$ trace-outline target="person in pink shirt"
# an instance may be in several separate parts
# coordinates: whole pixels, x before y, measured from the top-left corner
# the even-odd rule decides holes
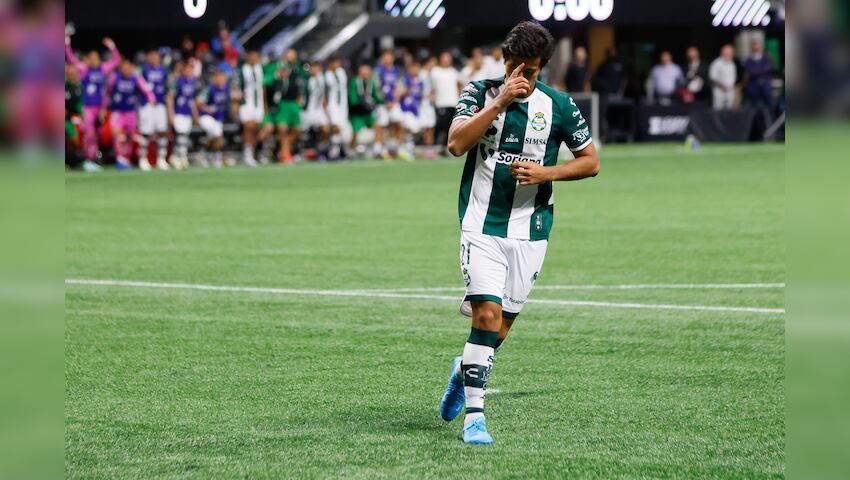
[[[109,83],[105,90],[105,94],[109,99],[109,107],[111,111],[110,124],[116,157],[116,168],[121,169],[132,169],[129,159],[132,153],[134,139],[138,132],[138,111],[143,102],[141,97],[144,96],[147,101],[153,103],[156,99],[152,90],[131,61],[124,59],[121,64],[119,71],[110,78]],[[146,154],[139,157],[139,168],[146,171],[152,169]]]
[[[86,160],[93,161],[97,158],[98,148],[97,120],[105,106],[104,101],[104,90],[109,74],[119,65],[121,57],[113,41],[109,38],[104,38],[103,43],[110,51],[110,57],[108,61],[102,63],[99,52],[93,50],[86,54],[84,62],[77,58],[72,49],[70,36],[65,36],[65,54],[67,61],[76,67],[80,75],[82,85],[83,103],[83,119],[81,127],[83,138],[84,153]]]

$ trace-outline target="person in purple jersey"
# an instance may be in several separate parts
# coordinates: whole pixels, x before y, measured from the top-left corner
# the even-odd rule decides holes
[[[400,84],[401,76],[399,68],[394,65],[394,58],[391,51],[387,50],[382,53],[379,63],[375,69],[375,76],[385,103],[377,106],[375,111],[376,121],[376,154],[379,150],[385,158],[390,159],[389,153],[383,149],[384,139],[384,129],[389,129],[389,139],[397,144],[401,143],[402,137],[401,123],[403,122],[403,115],[398,103],[403,93]]]
[[[104,89],[109,74],[119,65],[121,57],[114,42],[109,38],[104,38],[103,43],[110,51],[110,59],[103,63],[99,54],[96,50],[91,50],[85,57],[85,61],[78,60],[71,47],[71,37],[65,36],[65,55],[68,62],[75,66],[80,74],[83,92],[83,119],[82,126],[84,153],[86,160],[94,162],[98,153],[98,137],[96,125],[98,117],[102,115],[105,106],[104,97]]]
[[[213,76],[211,84],[198,96],[198,108],[201,114],[199,122],[207,137],[207,147],[212,165],[220,169],[223,165],[221,150],[224,144],[223,129],[223,123],[229,111],[234,118],[238,118],[233,109],[231,98],[231,90],[226,71],[218,70]],[[201,159],[202,165],[207,166],[207,159]]]
[[[119,71],[111,77],[104,93],[110,100],[110,124],[116,158],[116,167],[120,169],[132,169],[129,159],[132,154],[134,139],[137,133],[137,113],[143,97],[149,102],[155,102],[154,93],[141,75],[136,72],[136,67],[130,60],[124,59],[121,64]],[[146,153],[139,158],[139,168],[146,171],[151,169]]]
[[[197,118],[196,100],[197,88],[197,81],[194,75],[195,68],[191,58],[189,60],[178,65],[176,70],[179,74],[170,85],[167,97],[167,103],[169,119],[176,133],[175,150],[171,163],[176,169],[183,169],[189,167],[188,156],[188,151],[190,143],[190,135],[193,124]]]
[[[171,167],[166,160],[168,144],[168,117],[166,103],[168,71],[161,63],[160,52],[156,49],[150,49],[147,54],[145,62],[142,66],[142,75],[154,94],[155,100],[151,102],[147,102],[139,109],[139,144],[141,157],[147,157],[149,141],[156,141],[157,147],[157,169],[167,170]]]
[[[406,139],[404,148],[399,151],[399,156],[405,160],[414,158],[414,141],[413,137],[421,131],[420,112],[422,104],[424,92],[424,83],[421,77],[421,64],[415,61],[409,65],[408,72],[403,76],[404,95],[401,99],[400,103],[400,107],[403,113],[403,126],[405,131]]]

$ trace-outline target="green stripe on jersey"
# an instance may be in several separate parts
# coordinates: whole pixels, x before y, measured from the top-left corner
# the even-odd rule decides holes
[[[484,234],[506,237],[516,188],[516,180],[511,176],[509,163],[496,163],[493,178],[493,183],[489,205],[483,227]],[[504,124],[499,145],[500,150],[512,153],[522,153],[525,140],[525,131],[528,120],[528,105],[524,103],[512,103],[506,111]]]

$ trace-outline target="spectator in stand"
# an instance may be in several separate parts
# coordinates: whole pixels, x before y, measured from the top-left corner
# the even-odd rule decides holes
[[[141,97],[145,97],[148,103],[152,103],[156,101],[155,95],[143,77],[136,72],[136,65],[126,58],[121,64],[119,71],[111,78],[106,90],[105,96],[111,99],[110,108],[111,112],[110,124],[116,157],[116,168],[127,170],[132,169],[129,159],[132,155],[134,140],[137,134],[138,118],[138,111],[142,102]],[[145,172],[151,169],[147,155],[139,157],[138,167]]]
[[[237,58],[244,52],[236,34],[229,29],[225,24],[220,25],[216,36],[211,39],[210,44],[212,51],[226,59],[230,59],[232,56]]]
[[[99,54],[96,50],[91,50],[85,57],[85,62],[79,60],[72,50],[70,37],[65,36],[65,52],[68,62],[76,68],[81,78],[83,97],[83,116],[82,129],[85,160],[93,163],[98,157],[98,147],[99,137],[96,125],[105,117],[105,103],[104,90],[108,77],[121,61],[121,57],[113,41],[109,38],[104,38],[103,43],[110,51],[110,59],[103,63]]]
[[[181,55],[181,60],[186,61],[196,56],[195,47],[195,43],[188,34],[183,36],[181,43],[180,51]]]
[[[653,68],[650,74],[647,92],[648,101],[651,103],[658,103],[662,105],[668,105],[672,104],[676,97],[678,90],[682,85],[684,78],[683,71],[678,65],[673,62],[672,54],[668,51],[662,51],[660,58],[660,63]]]
[[[734,47],[731,45],[726,45],[721,48],[720,56],[712,62],[709,71],[709,77],[712,83],[713,97],[713,108],[716,110],[726,110],[734,108],[736,95],[735,88],[737,81],[737,67],[734,60]]]
[[[467,65],[461,70],[461,80],[464,85],[470,82],[483,80],[488,78],[488,70],[484,68],[484,57],[480,48],[474,48],[471,53],[471,55],[467,62]]]
[[[462,86],[459,72],[454,68],[452,55],[447,51],[440,53],[439,62],[431,71],[431,79],[434,92],[434,103],[437,117],[435,133],[435,142],[445,148],[447,143],[448,133]]]
[[[744,97],[747,104],[759,108],[764,108],[771,110],[773,106],[771,81],[774,68],[773,63],[769,56],[764,53],[764,47],[761,41],[756,41],[752,43],[752,54],[745,62],[743,66],[744,74]]]
[[[687,63],[685,66],[685,80],[686,88],[693,100],[697,102],[705,102],[708,100],[709,90],[707,83],[708,77],[708,66],[700,57],[700,53],[696,46],[691,46],[686,53]]]
[[[624,87],[623,65],[620,60],[616,49],[611,48],[606,51],[606,59],[599,66],[596,71],[592,81],[592,89],[604,97],[610,95],[621,95]]]
[[[573,56],[566,73],[564,82],[567,92],[571,93],[590,92],[590,86],[587,63],[587,51],[585,47],[580,46],[575,48]]]

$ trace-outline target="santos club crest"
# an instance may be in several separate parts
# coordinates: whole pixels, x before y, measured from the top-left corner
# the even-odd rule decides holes
[[[531,124],[532,128],[536,131],[541,131],[545,129],[547,124],[545,117],[543,112],[537,112],[531,120]]]

